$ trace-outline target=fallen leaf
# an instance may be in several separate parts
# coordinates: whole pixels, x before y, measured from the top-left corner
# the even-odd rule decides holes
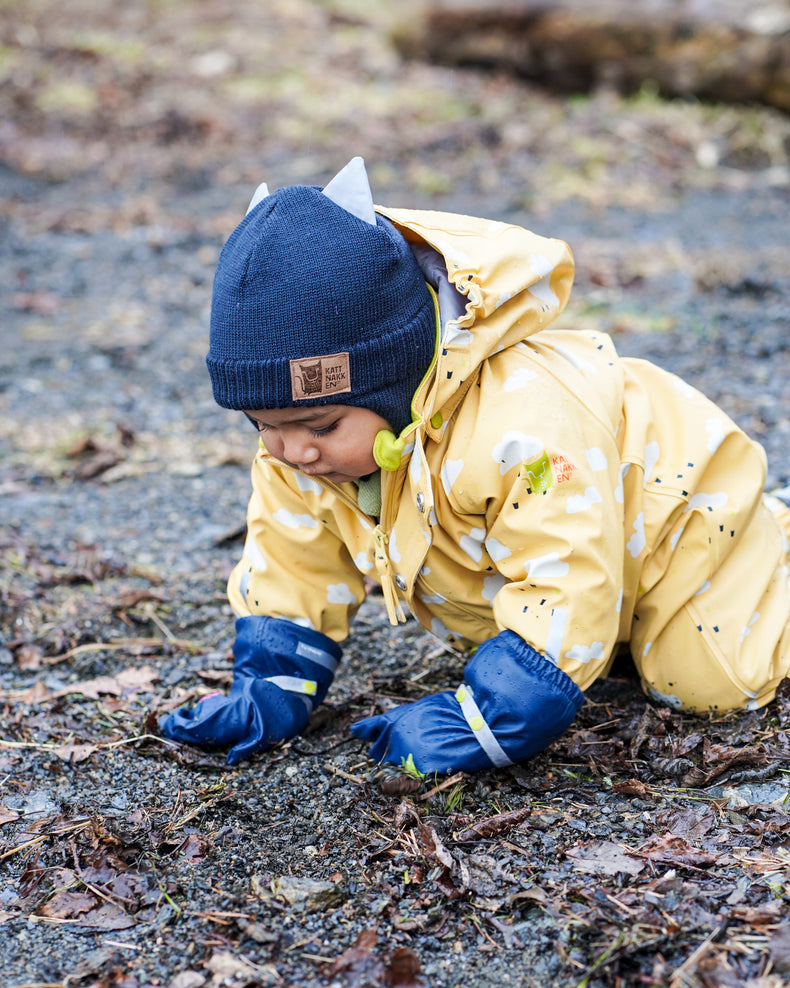
[[[635,859],[623,851],[621,847],[609,841],[603,841],[595,844],[578,845],[567,850],[565,855],[571,859],[574,869],[585,873],[610,875],[621,874],[637,875],[645,868],[644,863]]]
[[[39,646],[28,644],[23,644],[14,652],[14,656],[16,663],[21,670],[28,671],[33,671],[37,670],[41,667],[43,656],[43,649]]]
[[[398,947],[392,954],[386,968],[386,984],[392,986],[400,986],[400,988],[416,988],[420,983],[420,962],[415,952],[410,947]]]
[[[633,778],[623,782],[615,782],[612,787],[612,791],[619,794],[633,796],[641,798],[647,798],[651,795],[650,790],[640,781]]]
[[[347,979],[351,984],[374,986],[382,984],[382,978],[384,974],[384,966],[379,957],[373,952],[377,942],[377,935],[373,930],[365,929],[360,932],[354,944],[334,960],[328,970],[329,975],[334,978],[343,971],[349,975]]]
[[[101,695],[121,696],[141,692],[154,692],[155,684],[160,678],[150,666],[140,668],[123,670],[116,676],[103,676],[70,685],[51,694],[52,698],[70,695],[80,695],[88,699],[99,699]]]
[[[379,787],[381,792],[386,795],[405,795],[417,792],[422,786],[422,780],[404,775],[400,775],[383,780]]]
[[[782,923],[773,933],[769,941],[769,953],[773,970],[781,972],[790,972],[790,923]]]
[[[181,855],[189,861],[194,862],[201,860],[205,857],[208,841],[199,835],[194,833],[187,836],[177,850],[177,853]]]
[[[90,893],[62,891],[57,893],[39,909],[38,915],[61,919],[79,917],[88,912],[96,906],[98,900]]]
[[[518,809],[494,815],[483,819],[467,827],[454,836],[455,840],[460,843],[475,841],[488,838],[497,837],[509,832],[530,816],[531,806],[526,806]]]
[[[53,753],[62,760],[70,764],[77,764],[86,760],[94,753],[98,750],[98,746],[90,744],[83,744],[69,743],[57,747],[53,749]]]
[[[114,903],[105,903],[82,917],[82,925],[97,930],[118,930],[127,929],[135,925],[135,919]]]
[[[713,865],[720,856],[694,848],[682,838],[670,833],[662,836],[654,835],[647,840],[644,844],[629,853],[672,867],[681,867],[704,868]]]
[[[26,705],[34,706],[42,703],[51,698],[51,693],[47,686],[40,680],[36,680],[27,690],[16,698],[19,703]]]
[[[14,810],[0,804],[0,825],[19,819],[20,814]]]
[[[205,962],[205,966],[213,975],[212,981],[214,985],[223,985],[233,979],[235,984],[246,984],[244,977],[248,979],[257,977],[257,970],[254,965],[228,951],[217,951]]]
[[[694,808],[681,808],[680,810],[658,816],[658,822],[667,828],[671,834],[686,839],[699,839],[710,833],[716,822],[716,816],[712,811],[706,810],[700,814]]]
[[[775,923],[784,918],[786,910],[785,906],[778,902],[770,902],[756,907],[736,906],[731,910],[729,916],[753,926],[763,926]]]
[[[468,870],[463,863],[456,860],[443,843],[434,829],[426,824],[420,823],[416,828],[416,832],[424,853],[429,862],[439,866],[439,873],[435,879],[437,885],[448,899],[453,900],[462,895],[468,886],[469,877]]]
[[[176,975],[169,983],[168,988],[201,988],[206,982],[206,978],[197,971],[183,971]]]

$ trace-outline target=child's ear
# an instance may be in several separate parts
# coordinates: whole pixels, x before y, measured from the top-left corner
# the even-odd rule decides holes
[[[374,226],[376,225],[376,216],[369,182],[363,158],[358,156],[353,158],[328,184],[323,190],[323,194],[336,204],[358,218]]]

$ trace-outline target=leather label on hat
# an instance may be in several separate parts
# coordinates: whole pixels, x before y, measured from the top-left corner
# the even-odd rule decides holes
[[[292,395],[294,401],[330,396],[350,392],[351,388],[349,352],[343,352],[311,358],[296,358],[289,361]]]

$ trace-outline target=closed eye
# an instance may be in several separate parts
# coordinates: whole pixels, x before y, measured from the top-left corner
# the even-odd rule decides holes
[[[309,429],[311,435],[318,438],[327,435],[335,430],[339,423],[336,421],[328,425],[319,429]]]

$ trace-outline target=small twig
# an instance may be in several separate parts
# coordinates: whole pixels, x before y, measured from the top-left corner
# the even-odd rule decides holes
[[[152,621],[166,637],[171,644],[175,643],[177,639],[167,626],[155,612],[153,605],[147,604],[141,608],[146,617]]]
[[[351,782],[361,786],[369,784],[367,780],[358,776],[355,776],[336,767],[337,766],[330,765],[329,767],[332,772]]]
[[[711,945],[720,939],[729,926],[729,918],[725,917],[680,966],[676,968],[671,977],[669,983],[670,988],[676,988],[684,983],[686,972],[694,968],[698,962],[708,951]]]
[[[586,988],[593,973],[604,964],[609,957],[616,951],[625,939],[626,934],[621,932],[615,942],[608,947],[593,963],[586,973],[584,977],[575,988]]]
[[[38,845],[53,836],[59,836],[71,832],[76,832],[85,828],[91,824],[91,820],[87,819],[61,829],[48,832],[9,850],[0,855],[0,861],[5,859],[30,847]]]
[[[156,735],[146,733],[122,739],[112,742],[101,743],[96,746],[102,748],[114,748],[126,744],[130,744],[138,741],[149,740],[158,742],[170,747],[175,748],[179,747],[178,743]]]
[[[93,642],[76,646],[59,655],[45,657],[44,662],[48,665],[56,665],[78,655],[90,652],[132,648],[150,648],[161,647],[164,643],[161,638],[131,638],[117,640],[110,642]],[[169,630],[160,627],[167,638],[168,643],[193,654],[202,650],[203,646],[196,641],[175,638]],[[155,617],[151,617],[155,624],[159,625]]]
[[[187,915],[211,921],[216,921],[236,919],[253,920],[254,915],[247,913],[228,911],[187,911]]]
[[[470,920],[477,930],[479,934],[491,943],[497,950],[500,946],[483,928],[476,916],[470,916]]]
[[[12,988],[68,988],[65,984],[61,982],[53,983],[55,982],[37,982],[33,983],[29,983],[21,985],[16,985]],[[36,917],[30,916],[29,919],[36,919]]]
[[[435,795],[454,785],[460,781],[465,777],[465,773],[459,772],[454,775],[449,777],[426,792],[418,797],[420,801],[426,801]]]
[[[9,741],[4,739],[0,741],[0,748],[22,749],[41,750],[51,750],[61,746],[52,742],[44,743],[22,742]]]
[[[493,927],[497,930],[502,933],[507,950],[515,947],[518,949],[523,949],[524,945],[515,932],[512,927],[502,922],[492,914],[487,912],[482,912],[480,915]]]

